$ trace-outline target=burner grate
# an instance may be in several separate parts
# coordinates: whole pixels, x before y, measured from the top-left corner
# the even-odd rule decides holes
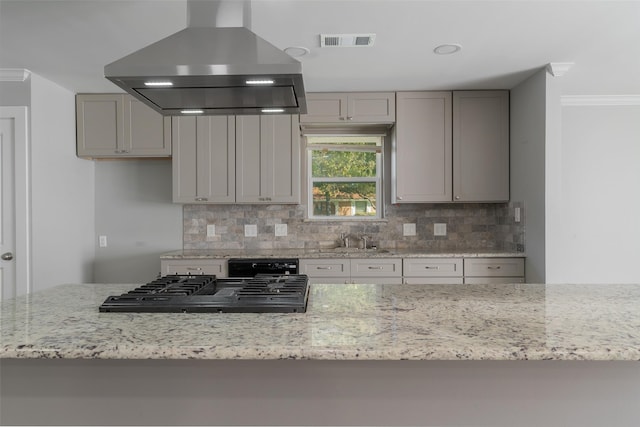
[[[111,296],[98,308],[102,312],[111,312],[115,311],[126,312],[305,312],[309,293],[308,277],[304,275],[275,275],[261,274],[251,278],[226,278],[218,279],[214,276],[195,276],[173,275],[165,276],[119,296]]]

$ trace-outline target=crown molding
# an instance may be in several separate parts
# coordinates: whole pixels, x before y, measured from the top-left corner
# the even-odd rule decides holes
[[[561,97],[561,105],[564,106],[640,106],[640,95],[566,95]]]
[[[0,68],[0,82],[23,82],[28,78],[31,73],[28,69],[4,69]]]
[[[572,62],[556,62],[552,63],[548,63],[546,68],[548,73],[549,72],[552,76],[557,77],[561,77],[575,64]]]

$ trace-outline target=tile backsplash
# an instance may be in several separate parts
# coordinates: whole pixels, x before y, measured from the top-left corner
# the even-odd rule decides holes
[[[421,204],[387,205],[384,220],[362,220],[328,221],[305,219],[305,205],[183,205],[183,250],[236,249],[257,249],[316,248],[333,247],[338,244],[341,233],[358,237],[366,235],[371,243],[382,249],[424,249],[438,251],[488,250],[524,251],[524,221],[514,222],[514,208],[523,206],[518,202],[511,203],[455,204]],[[434,223],[446,223],[447,236],[434,236]],[[244,225],[257,225],[258,232],[257,237],[244,237]],[[403,236],[403,224],[416,224],[416,236]],[[287,236],[275,236],[275,224],[287,224]],[[215,225],[215,236],[207,236],[207,227],[210,223]]]

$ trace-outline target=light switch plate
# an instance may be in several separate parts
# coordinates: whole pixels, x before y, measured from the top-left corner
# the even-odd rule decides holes
[[[207,237],[214,237],[215,235],[215,225],[213,224],[208,224],[206,230]]]
[[[286,236],[287,236],[288,231],[287,228],[287,224],[275,224],[275,236],[279,237]]]
[[[257,237],[257,225],[255,224],[248,224],[244,226],[244,231],[245,237]]]
[[[100,235],[99,238],[99,247],[103,248],[106,247],[107,247],[107,236],[105,235]]]
[[[446,236],[447,234],[447,224],[445,223],[434,223],[434,236]]]
[[[519,207],[515,207],[514,212],[514,220],[517,224],[518,223],[521,221],[521,208]]]
[[[406,223],[404,224],[403,225],[403,236],[415,236],[416,234],[416,224],[414,223]]]

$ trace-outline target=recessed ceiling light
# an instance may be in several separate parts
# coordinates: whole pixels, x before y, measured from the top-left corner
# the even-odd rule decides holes
[[[434,53],[441,55],[445,55],[452,54],[458,52],[463,48],[460,44],[456,44],[450,43],[452,44],[444,44],[440,45],[433,49]]]
[[[310,53],[310,49],[300,46],[292,46],[284,49],[284,52],[293,57],[301,57],[306,55]]]

